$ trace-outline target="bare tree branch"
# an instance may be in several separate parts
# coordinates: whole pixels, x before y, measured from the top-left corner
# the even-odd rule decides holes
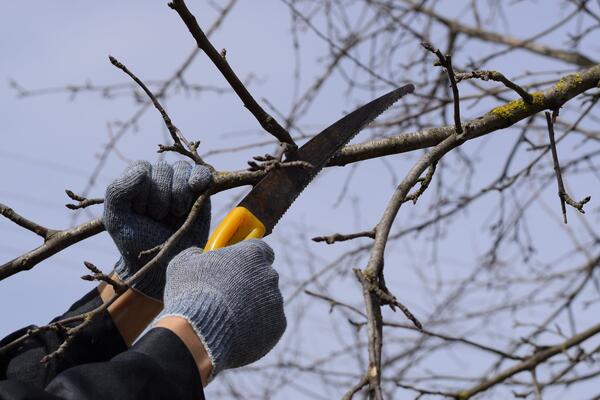
[[[583,72],[566,76],[551,88],[542,93],[534,93],[534,105],[527,105],[522,99],[516,100],[495,108],[483,116],[467,122],[468,130],[465,140],[473,139],[502,129],[545,109],[554,109],[576,96],[597,86],[600,79],[600,64]],[[429,128],[415,133],[403,134],[360,144],[346,146],[330,161],[329,166],[345,165],[353,162],[435,146],[455,133],[454,125],[438,128]],[[0,266],[0,281],[20,271],[30,269],[38,263],[71,245],[103,231],[100,219],[94,219],[69,230],[57,232],[51,243],[46,243],[36,249]],[[240,170],[242,171],[216,173],[214,177],[215,183],[212,187],[214,193],[232,188],[256,183],[267,172]]]
[[[482,136],[510,126],[543,110],[558,108],[571,99],[597,86],[600,79],[600,64],[581,72],[562,77],[555,85],[543,92],[537,92],[532,94],[534,101],[532,105],[526,104],[522,99],[516,100],[494,108],[486,114],[480,117],[469,121],[464,124],[467,129],[467,140]],[[413,133],[401,133],[397,135],[385,138],[373,140],[365,143],[346,146],[330,161],[329,165],[344,165],[361,160],[405,152],[435,146],[455,132],[455,126],[444,126],[424,129]]]
[[[505,370],[493,377],[485,380],[485,381],[473,387],[454,394],[455,399],[465,400],[470,398],[479,393],[483,392],[496,384],[505,380],[521,372],[531,370],[548,359],[557,355],[565,353],[569,349],[600,333],[600,324],[597,324],[559,344],[547,348],[534,354],[530,357],[522,362],[512,367]]]
[[[553,58],[583,67],[590,67],[598,62],[582,54],[549,47],[535,42],[514,38],[508,35],[503,35],[481,29],[470,27],[459,22],[445,17],[422,5],[413,0],[401,0],[411,5],[414,11],[430,16],[440,23],[448,27],[451,31],[461,33],[482,40],[506,45],[512,48],[523,48],[540,55]]]
[[[244,105],[254,116],[264,129],[278,139],[281,143],[286,143],[290,146],[290,150],[296,149],[296,145],[289,133],[270,115],[258,104],[232,69],[226,60],[225,55],[218,52],[210,42],[198,24],[195,17],[189,10],[183,0],[175,0],[168,5],[178,13],[194,38],[199,48],[203,50],[222,74],[242,101]]]
[[[159,112],[174,142],[173,146],[159,146],[159,152],[167,151],[174,151],[188,157],[197,164],[205,165],[204,161],[200,157],[197,152],[199,142],[188,142],[186,138],[182,135],[178,128],[173,124],[171,119],[156,97],[138,77],[134,74],[124,65],[112,56],[108,56],[111,64],[120,69],[133,79],[142,89],[150,99],[152,103]]]
[[[556,175],[558,187],[558,195],[560,200],[564,223],[567,224],[567,216],[565,203],[569,204],[580,212],[585,213],[583,206],[592,199],[590,195],[578,202],[574,201],[566,191],[564,186],[563,179],[559,162],[556,147],[553,123],[553,119],[550,112],[545,112],[548,129],[549,137],[554,168]]]
[[[452,59],[450,54],[444,55],[440,50],[436,48],[428,42],[422,42],[423,47],[437,56],[439,61],[439,65],[446,69],[449,80],[451,85],[453,97],[455,130],[458,135],[463,135],[463,128],[461,123],[460,110],[460,100],[458,87],[452,64]]]
[[[11,208],[1,203],[0,204],[0,213],[2,215],[16,224],[32,232],[41,237],[46,241],[53,235],[57,232],[56,231],[42,226],[22,216],[17,213]]]
[[[503,83],[507,87],[513,90],[528,104],[533,104],[533,97],[524,89],[504,76],[503,74],[497,71],[491,71],[477,70],[472,72],[456,74],[456,78],[457,82],[467,79],[474,79],[472,78],[480,79],[486,81],[490,80],[497,81]]]

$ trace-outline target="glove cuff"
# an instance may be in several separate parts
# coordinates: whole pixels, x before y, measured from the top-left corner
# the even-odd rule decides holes
[[[213,367],[209,381],[224,369],[228,369],[228,361],[236,330],[227,305],[218,293],[211,290],[202,290],[201,292],[191,296],[187,295],[178,298],[170,299],[169,303],[161,313],[155,318],[155,322],[167,316],[178,316],[187,320],[202,343],[211,361]]]

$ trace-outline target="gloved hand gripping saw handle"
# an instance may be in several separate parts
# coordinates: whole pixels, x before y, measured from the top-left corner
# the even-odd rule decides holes
[[[295,159],[307,162],[312,168],[274,169],[255,185],[251,192],[244,198],[238,207],[234,208],[218,226],[207,242],[204,251],[215,250],[248,239],[263,237],[266,231],[265,222],[269,225],[269,232],[301,192],[336,153],[343,146],[361,130],[395,102],[406,94],[414,91],[414,85],[408,84],[394,90],[378,98],[350,113],[319,133],[297,150]],[[269,204],[270,216],[262,215],[264,222],[255,216],[251,211],[261,209],[260,205],[272,200],[272,193],[275,189],[288,196],[279,196],[275,202]]]

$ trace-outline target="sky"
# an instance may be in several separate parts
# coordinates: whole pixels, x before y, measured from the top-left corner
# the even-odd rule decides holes
[[[101,206],[73,217],[73,212],[65,208],[67,188],[79,193],[84,187],[108,139],[107,122],[126,121],[139,106],[128,96],[106,99],[97,94],[52,94],[21,98],[9,84],[12,79],[28,90],[91,82],[95,84],[129,83],[129,79],[107,61],[110,53],[145,81],[170,76],[192,50],[194,43],[177,15],[162,2],[135,1],[65,2],[32,1],[6,2],[0,15],[0,47],[4,56],[0,58],[0,201],[28,218],[50,228],[64,228],[101,214]],[[336,258],[347,246],[331,249],[305,240],[310,237],[337,231],[346,232],[371,226],[379,218],[396,182],[379,161],[368,161],[355,171],[348,192],[360,194],[336,206],[348,170],[339,168],[325,171],[284,218],[285,222],[268,241],[277,249],[289,249],[286,253],[278,252],[276,267],[290,278],[302,273],[285,269],[287,262],[299,269],[297,258],[290,250],[312,253],[311,271]],[[289,30],[289,11],[283,2],[272,0],[257,1],[241,0],[212,39],[216,48],[227,48],[227,58],[242,79],[251,79],[250,87],[260,101],[264,98],[286,112],[292,103],[294,61]],[[95,286],[78,278],[85,273],[84,259],[110,271],[118,257],[114,246],[105,232],[62,252],[28,271],[0,282],[0,337],[28,323],[42,324],[64,310],[83,293]],[[234,94],[177,95],[165,103],[174,122],[189,139],[202,141],[200,152],[268,139]],[[102,198],[105,186],[122,172],[130,159],[157,160],[157,143],[164,143],[166,133],[159,115],[151,108],[140,120],[136,130],[118,143],[119,154],[111,154],[89,195]],[[482,221],[494,211],[484,205],[476,207],[469,223],[452,232],[442,246],[447,258],[445,267],[460,277],[462,264],[480,255]],[[306,117],[305,124],[323,128],[367,98],[346,97],[344,81],[333,78]],[[38,237],[0,218],[0,258],[7,261],[40,244]],[[508,31],[523,38],[545,27],[542,21],[562,11],[527,1],[522,12],[514,15]],[[206,57],[198,56],[186,76],[192,81],[221,88],[228,86]],[[390,273],[388,284],[402,286],[402,296],[417,313],[432,306],[421,301],[418,285],[402,275]],[[303,50],[303,84],[322,67],[314,61],[325,50],[319,38],[309,36]],[[221,170],[239,170],[256,150],[207,157]],[[539,212],[539,233],[557,252],[566,245],[554,234],[556,223]],[[533,58],[526,63],[500,59],[497,68],[510,76],[545,64],[541,58]],[[215,195],[213,220],[218,220],[247,187]],[[404,262],[404,256],[418,266],[430,249],[424,242],[411,250],[400,245],[391,245],[406,255],[393,258],[389,264]],[[479,179],[485,181],[495,174],[499,154],[491,150],[505,139],[491,139],[484,154],[489,157],[489,171],[482,171]],[[202,27],[210,26],[216,12],[200,1],[191,7]],[[329,327],[327,307],[315,307],[309,319],[313,327]],[[391,156],[389,161],[397,163],[399,176],[409,168],[410,156]],[[339,295],[357,300],[356,290]],[[316,353],[329,342],[315,343]],[[593,198],[599,198],[597,186],[591,188]],[[461,9],[449,7],[447,12],[456,14]],[[399,224],[408,222],[401,213]],[[556,195],[552,187],[547,199]],[[477,360],[469,360],[471,366],[477,366]],[[259,150],[273,151],[272,145]],[[556,211],[557,203],[547,200]]]

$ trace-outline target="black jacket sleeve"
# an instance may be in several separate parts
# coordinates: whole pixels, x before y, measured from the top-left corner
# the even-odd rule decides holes
[[[72,342],[61,357],[55,358],[45,364],[40,363],[41,359],[58,348],[65,338],[63,332],[47,331],[28,339],[20,345],[12,349],[5,354],[0,355],[0,380],[16,380],[31,386],[43,388],[59,373],[69,368],[85,363],[107,361],[122,352],[128,349],[107,311],[92,321]],[[103,303],[97,290],[93,289],[70,307],[67,312],[57,317],[53,321],[80,314],[93,310]],[[25,334],[28,330],[36,327],[32,325],[21,329],[4,338],[0,343],[0,348]]]
[[[181,340],[172,332],[163,328],[152,329],[128,351],[108,313],[98,318],[68,349],[65,356],[44,365],[39,362],[44,355],[56,349],[62,339],[59,332],[47,332],[28,341],[0,358],[0,389],[0,399],[37,399],[41,400],[76,399],[204,399],[201,381],[193,358]],[[79,301],[63,316],[87,311],[96,307],[101,300],[95,290]],[[28,328],[24,328],[1,340],[0,346],[25,333]]]
[[[168,329],[156,328],[151,330],[130,349],[118,355],[108,362],[85,364],[68,369],[56,376],[44,390],[30,386],[18,381],[0,381],[0,399],[15,400],[33,399],[46,400],[96,399],[100,400],[107,399],[115,400],[124,399],[156,400],[161,399],[204,400],[202,385],[193,357],[178,337]]]

